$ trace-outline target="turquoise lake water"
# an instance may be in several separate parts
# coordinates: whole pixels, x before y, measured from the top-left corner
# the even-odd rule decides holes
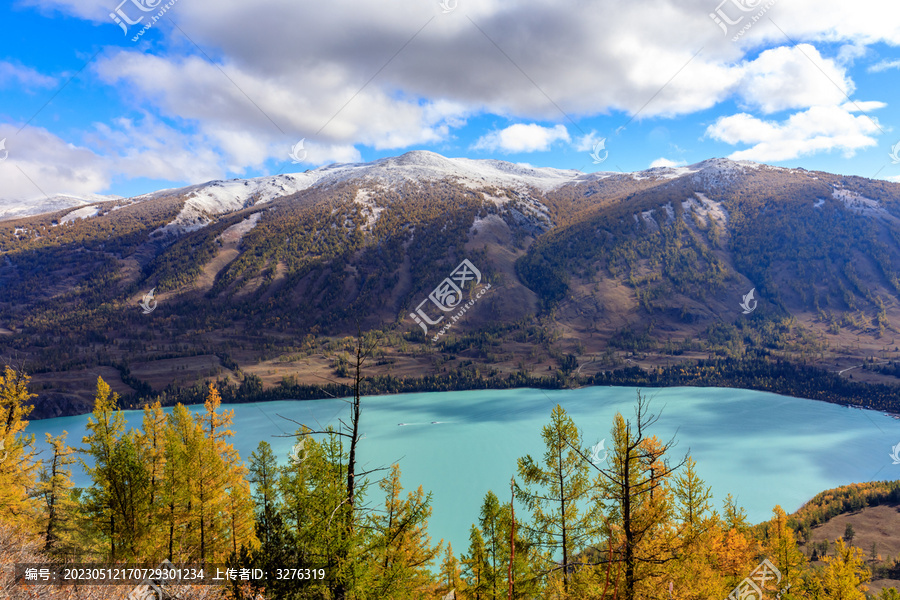
[[[854,482],[900,478],[900,466],[890,458],[893,445],[900,444],[900,421],[878,413],[762,392],[720,388],[668,388],[643,390],[653,398],[650,408],[660,417],[649,433],[665,441],[675,436],[674,461],[689,452],[697,463],[698,474],[711,486],[717,510],[728,492],[732,494],[754,523],[768,519],[776,503],[791,513],[819,491]],[[359,430],[365,435],[359,446],[363,470],[400,463],[404,487],[410,492],[420,484],[434,495],[429,530],[433,540],[450,540],[457,555],[467,548],[469,527],[476,519],[484,494],[492,488],[503,501],[509,496],[509,479],[515,472],[517,458],[529,453],[537,459],[543,452],[540,433],[556,403],[563,405],[581,431],[588,446],[610,437],[613,416],[618,412],[634,421],[635,387],[597,387],[558,391],[527,389],[426,393],[364,397]],[[234,445],[245,460],[261,440],[268,440],[281,462],[285,464],[294,439],[276,436],[292,433],[297,427],[280,415],[319,429],[348,415],[347,405],[342,400],[286,401],[223,406],[234,411]],[[32,421],[28,429],[43,446],[44,431],[56,435],[67,429],[69,445],[79,447],[87,416]],[[140,427],[141,411],[125,411],[130,426]],[[368,499],[374,505],[384,500],[374,484]],[[85,485],[85,477],[78,471],[75,485]]]

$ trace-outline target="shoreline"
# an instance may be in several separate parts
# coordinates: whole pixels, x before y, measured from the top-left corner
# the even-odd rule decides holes
[[[479,375],[475,369],[457,369],[447,373],[411,378],[384,375],[362,378],[361,391],[363,396],[486,389],[495,390],[528,388],[541,389],[568,389],[591,386],[634,387],[649,389],[683,387],[739,389],[768,392],[791,397],[877,411],[900,420],[900,387],[849,381],[829,371],[792,363],[755,358],[751,359],[704,359],[651,371],[632,366],[585,376],[558,371],[555,375],[538,377],[519,372],[501,376],[495,373],[489,376]],[[332,383],[321,385],[296,383],[269,387],[229,384],[221,380],[216,383],[222,396],[222,404],[247,404],[279,400],[309,400],[345,397],[349,385]],[[202,404],[206,385],[195,386],[149,395],[133,395],[121,397],[118,405],[124,410],[139,409],[159,398],[163,406]],[[42,408],[39,394],[34,404],[36,415],[28,420],[37,421],[51,418],[89,414],[91,410],[65,410],[65,406],[56,406],[55,414],[45,414],[54,405],[46,403]]]

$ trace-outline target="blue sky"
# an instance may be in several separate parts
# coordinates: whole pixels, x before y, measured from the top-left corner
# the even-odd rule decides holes
[[[900,158],[895,164],[890,153],[900,139],[900,20],[895,0],[871,0],[863,11],[843,0],[636,0],[627,4],[609,1],[411,0],[304,2],[273,0],[18,0],[0,5],[3,39],[0,55],[0,140],[0,201],[26,201],[60,193],[132,195],[214,179],[257,176],[308,169],[335,162],[367,161],[425,148],[452,157],[491,158],[566,169],[632,171],[660,165],[681,165],[719,156],[900,181]],[[293,164],[289,152],[302,138],[304,162]],[[605,161],[595,164],[590,155],[594,149]]]

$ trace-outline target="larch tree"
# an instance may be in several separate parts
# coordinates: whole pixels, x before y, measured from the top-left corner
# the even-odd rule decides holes
[[[476,525],[472,524],[469,537],[470,543],[466,554],[462,555],[463,572],[466,579],[467,597],[476,600],[485,600],[490,597],[488,590],[490,586],[488,573],[491,569],[486,550],[484,539],[480,530]]]
[[[160,504],[157,502],[165,468],[166,430],[168,422],[167,416],[161,407],[161,402],[158,400],[153,403],[144,407],[143,414],[142,429],[137,432],[136,441],[138,449],[145,462],[149,480],[149,487],[148,492],[152,511]],[[155,524],[158,520],[159,514],[150,515]]]
[[[456,598],[461,598],[464,591],[462,587],[463,581],[459,561],[453,553],[452,544],[448,543],[440,567],[440,592],[443,596],[455,591]]]
[[[427,521],[431,514],[431,495],[423,492],[421,486],[414,492],[408,493],[405,499],[401,496],[402,490],[399,465],[393,464],[389,475],[378,485],[385,494],[385,500],[383,510],[370,518],[375,538],[371,549],[373,557],[369,588],[374,596],[383,598],[410,599],[423,597],[434,583],[429,567],[440,551],[441,544],[432,547],[427,531]]]
[[[603,497],[611,501],[609,522],[617,527],[621,538],[616,560],[623,565],[623,600],[634,600],[641,595],[637,584],[650,589],[660,584],[661,566],[675,557],[670,526],[672,512],[669,481],[675,470],[685,462],[670,466],[665,458],[672,444],[662,444],[654,437],[648,435],[647,429],[657,421],[658,417],[648,412],[648,401],[638,392],[636,406],[636,418],[634,424],[619,413],[615,415],[612,433],[613,440],[607,468],[597,468],[598,476],[597,484],[603,489]]]
[[[35,484],[35,470],[37,466],[35,459],[34,436],[25,434],[24,431],[28,424],[27,418],[33,408],[29,402],[34,395],[29,393],[27,388],[29,380],[27,376],[7,366],[0,376],[0,521],[5,521],[26,527],[33,522],[34,505],[29,495]]]
[[[71,555],[75,549],[73,545],[73,538],[76,522],[78,507],[73,497],[73,486],[70,466],[76,463],[75,450],[66,445],[67,432],[63,431],[60,436],[52,437],[49,433],[45,433],[46,443],[51,447],[52,455],[41,467],[36,493],[43,510],[42,532],[44,541],[44,552],[56,556],[63,556]]]
[[[205,403],[206,411],[200,416],[196,425],[197,430],[191,450],[197,466],[193,496],[194,515],[192,520],[196,525],[199,536],[199,561],[204,564],[210,561],[214,562],[224,554],[225,523],[221,517],[225,511],[226,499],[225,489],[229,475],[225,457],[222,452],[224,444],[223,439],[227,430],[224,425],[225,420],[217,411],[220,401],[216,387],[209,385],[209,394]]]
[[[196,486],[197,458],[193,450],[196,446],[199,433],[191,412],[183,405],[179,403],[174,408],[169,417],[165,432],[165,457],[160,502],[164,515],[163,522],[167,558],[172,561],[187,561],[196,559],[197,555],[191,523],[193,508],[193,491]]]
[[[80,458],[84,470],[92,481],[92,485],[87,491],[84,505],[86,521],[92,524],[96,534],[108,548],[105,558],[111,561],[119,560],[127,549],[122,549],[123,525],[120,510],[124,503],[125,491],[116,472],[117,464],[123,457],[116,451],[125,431],[125,422],[120,410],[116,406],[118,395],[111,392],[111,388],[102,378],[98,377],[93,412],[86,425],[87,433],[81,441],[88,447],[81,451],[90,457],[90,462]]]
[[[522,523],[522,528],[530,531],[538,546],[558,563],[551,570],[562,570],[563,593],[568,593],[569,574],[578,561],[575,554],[584,549],[599,532],[599,515],[603,507],[596,497],[596,488],[590,476],[590,463],[585,460],[581,437],[574,423],[561,406],[557,405],[552,411],[550,423],[542,428],[542,434],[545,450],[541,462],[528,455],[518,460],[518,473],[524,485],[517,490],[517,497],[531,513],[531,523]]]
[[[766,528],[767,538],[765,546],[765,554],[772,559],[784,577],[784,585],[797,583],[803,569],[807,563],[806,556],[798,549],[793,528],[788,523],[788,516],[779,504],[773,510],[774,517]]]
[[[483,535],[486,561],[488,569],[484,572],[484,580],[487,597],[493,600],[499,598],[503,589],[505,562],[505,557],[508,553],[504,551],[506,545],[501,526],[501,509],[499,499],[492,491],[488,491],[484,497],[479,518],[480,529]]]
[[[276,459],[269,443],[263,440],[259,442],[256,451],[252,452],[250,459],[249,474],[249,481],[253,486],[253,498],[260,514],[257,520],[261,525],[260,529],[261,541],[265,546],[267,542],[267,533],[272,524],[272,519],[278,510],[279,498],[279,491],[277,484],[280,474]]]
[[[723,533],[722,523],[712,506],[712,491],[696,473],[696,462],[688,456],[682,470],[673,478],[672,485],[674,500],[674,518],[677,529],[676,558],[668,564],[666,575],[676,597],[716,597],[727,594],[728,582],[719,571],[719,558],[715,551]]]
[[[842,539],[838,537],[834,544],[834,555],[824,558],[826,565],[820,577],[825,597],[831,600],[865,600],[867,588],[864,584],[869,580],[871,573],[865,562],[865,558],[861,549],[851,546],[847,546]]]

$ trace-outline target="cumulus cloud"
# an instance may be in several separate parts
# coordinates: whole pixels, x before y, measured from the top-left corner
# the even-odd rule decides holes
[[[806,108],[819,105],[834,105],[845,101],[854,89],[854,84],[847,75],[844,67],[840,66],[833,60],[823,58],[816,48],[808,44],[800,44],[794,47],[780,47],[764,51],[753,61],[745,64],[743,76],[738,85],[738,93],[746,106],[756,108],[767,114],[789,109]]]
[[[477,140],[472,147],[476,150],[497,150],[508,153],[544,151],[549,150],[552,144],[558,141],[570,142],[570,137],[566,127],[560,124],[553,127],[545,127],[535,124],[514,124],[504,129],[490,132]]]
[[[70,144],[43,128],[29,127],[16,134],[17,128],[11,125],[0,124],[0,139],[6,139],[5,146],[8,156],[0,164],[0,178],[3,182],[2,200],[22,200],[64,193],[77,194],[88,194],[106,188],[110,181],[109,165],[105,163],[103,158],[87,148]]]
[[[750,148],[732,153],[729,157],[735,160],[750,160],[760,162],[767,162],[788,160],[818,152],[839,150],[847,157],[853,156],[856,151],[877,145],[875,135],[882,130],[877,121],[866,115],[855,115],[841,106],[818,106],[794,114],[782,121],[766,120],[744,113],[719,118],[707,128],[706,135],[713,139],[734,145],[747,144]]]
[[[100,141],[122,143],[121,148],[95,148],[123,176],[144,172],[181,180],[240,173],[286,157],[291,146],[305,137],[310,165],[360,159],[359,147],[387,150],[447,142],[476,115],[492,114],[515,121],[553,122],[602,115],[641,120],[691,115],[736,98],[742,110],[773,114],[784,110],[802,111],[784,121],[758,120],[749,126],[740,114],[718,120],[707,132],[752,145],[759,154],[791,156],[817,147],[855,151],[872,135],[843,104],[855,88],[845,69],[872,44],[900,45],[900,23],[877,16],[894,14],[896,0],[869,0],[865,11],[843,0],[795,0],[777,3],[734,44],[708,16],[713,7],[709,0],[640,0],[615,6],[580,0],[565,10],[554,0],[534,0],[526,4],[489,0],[461,3],[458,10],[442,15],[438,2],[361,2],[351,0],[299,4],[293,0],[220,0],[209,2],[177,2],[167,14],[179,29],[164,19],[154,25],[152,45],[146,38],[136,46],[123,36],[123,48],[108,48],[85,73],[138,109],[123,120],[94,132]],[[602,137],[571,129],[574,142],[557,127],[520,126],[482,135],[475,146],[502,152],[535,151],[563,141],[587,151]],[[109,16],[112,7],[107,0],[20,0],[24,4],[93,21],[116,37],[123,34]],[[815,108],[836,112],[845,129],[815,134],[826,124],[813,125]],[[839,45],[836,59],[823,56],[816,45]],[[145,137],[132,149],[134,127]],[[785,36],[805,42],[795,47],[785,45]],[[18,70],[8,77],[35,77]]]

